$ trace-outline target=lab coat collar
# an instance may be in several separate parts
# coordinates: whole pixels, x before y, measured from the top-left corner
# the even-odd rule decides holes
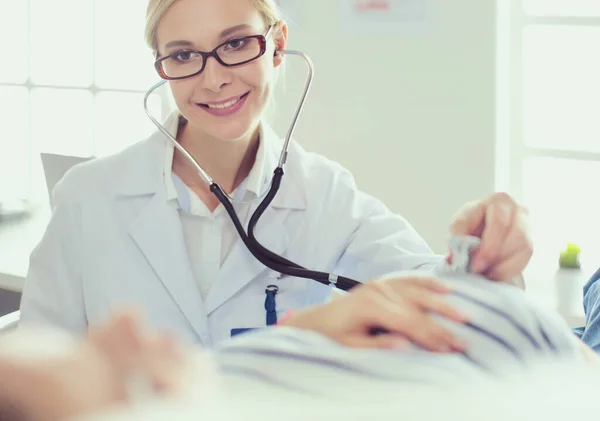
[[[163,191],[166,201],[175,199],[179,196],[171,175],[174,148],[169,140],[158,130],[149,138],[125,152],[134,155],[129,159],[118,191],[120,195],[133,196],[153,194]],[[270,186],[274,171],[278,164],[283,141],[268,124],[261,122],[259,127],[260,135],[260,142],[255,163],[249,175],[241,186],[253,194],[249,198],[245,195],[235,197],[242,197],[244,201],[258,197],[262,198]],[[284,167],[285,174],[278,192],[270,205],[275,208],[292,209],[301,210],[306,208],[306,196],[304,191],[300,168],[295,168],[293,154]],[[179,125],[180,117],[179,112],[173,112],[162,124],[172,135],[176,136]]]

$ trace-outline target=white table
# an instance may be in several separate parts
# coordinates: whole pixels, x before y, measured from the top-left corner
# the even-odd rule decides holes
[[[29,264],[29,255],[42,237],[50,217],[49,207],[43,207],[26,219],[17,221],[0,224],[0,288],[21,293]],[[596,269],[600,262],[589,262],[581,272],[580,277],[573,282],[566,294],[564,290],[559,298],[559,289],[555,281],[556,269],[556,262],[552,262],[547,258],[538,258],[534,257],[524,274],[527,286],[526,293],[534,300],[542,305],[558,311],[571,327],[583,326],[585,322],[582,299],[582,287]]]

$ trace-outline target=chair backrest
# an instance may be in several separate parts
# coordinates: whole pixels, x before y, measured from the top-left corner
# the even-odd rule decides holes
[[[19,322],[20,316],[20,311],[16,311],[11,313],[10,313],[0,317],[0,334],[2,334],[17,328]]]
[[[88,157],[81,157],[61,155],[46,153],[41,153],[41,158],[44,171],[48,194],[51,202],[52,200],[52,192],[55,186],[70,168],[80,163],[85,162],[94,158]]]

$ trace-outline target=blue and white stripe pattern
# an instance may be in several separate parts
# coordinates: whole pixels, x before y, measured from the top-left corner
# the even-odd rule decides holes
[[[230,387],[240,387],[240,393],[264,393],[268,391],[298,397],[353,400],[364,396],[366,390],[383,399],[389,399],[403,387],[447,390],[465,382],[497,378],[525,369],[537,361],[552,359],[584,362],[577,340],[561,318],[530,303],[523,292],[514,286],[490,282],[473,275],[444,274],[440,279],[454,290],[444,298],[469,317],[469,322],[463,325],[434,316],[468,346],[465,353],[441,354],[428,352],[416,346],[397,350],[349,349],[313,332],[281,327],[250,333],[217,348],[215,354],[219,369]]]

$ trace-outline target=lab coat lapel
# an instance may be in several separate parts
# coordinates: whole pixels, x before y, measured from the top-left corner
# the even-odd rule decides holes
[[[262,272],[270,270],[257,260],[246,247],[241,239],[238,239],[233,249],[225,261],[220,273],[219,278],[207,298],[206,305],[206,310],[208,314],[214,311],[242,289]],[[263,246],[277,254],[284,254],[289,242],[288,234],[285,229],[285,221],[292,209],[282,209],[276,210],[269,208],[264,213],[255,229],[255,233],[258,240]]]
[[[301,182],[297,176],[297,172],[291,164],[289,169],[284,176],[279,191],[268,208],[264,212],[254,230],[257,240],[265,247],[276,254],[284,255],[291,239],[295,235],[292,229],[286,221],[292,212],[304,210],[306,206],[306,196]],[[206,311],[208,315],[240,291],[262,272],[267,273],[271,270],[258,261],[246,247],[241,239],[238,239],[232,251],[224,263],[218,280],[209,294],[206,301]],[[264,188],[268,188],[278,161],[281,149],[282,141],[269,126],[263,125],[263,132],[268,146],[265,160],[264,183]],[[259,206],[260,200],[252,205],[251,213]]]
[[[166,202],[165,195],[160,191],[150,199],[148,204],[130,227],[129,233],[156,273],[175,302],[199,336],[208,331],[208,326],[200,292],[194,280],[189,262],[177,209]]]

